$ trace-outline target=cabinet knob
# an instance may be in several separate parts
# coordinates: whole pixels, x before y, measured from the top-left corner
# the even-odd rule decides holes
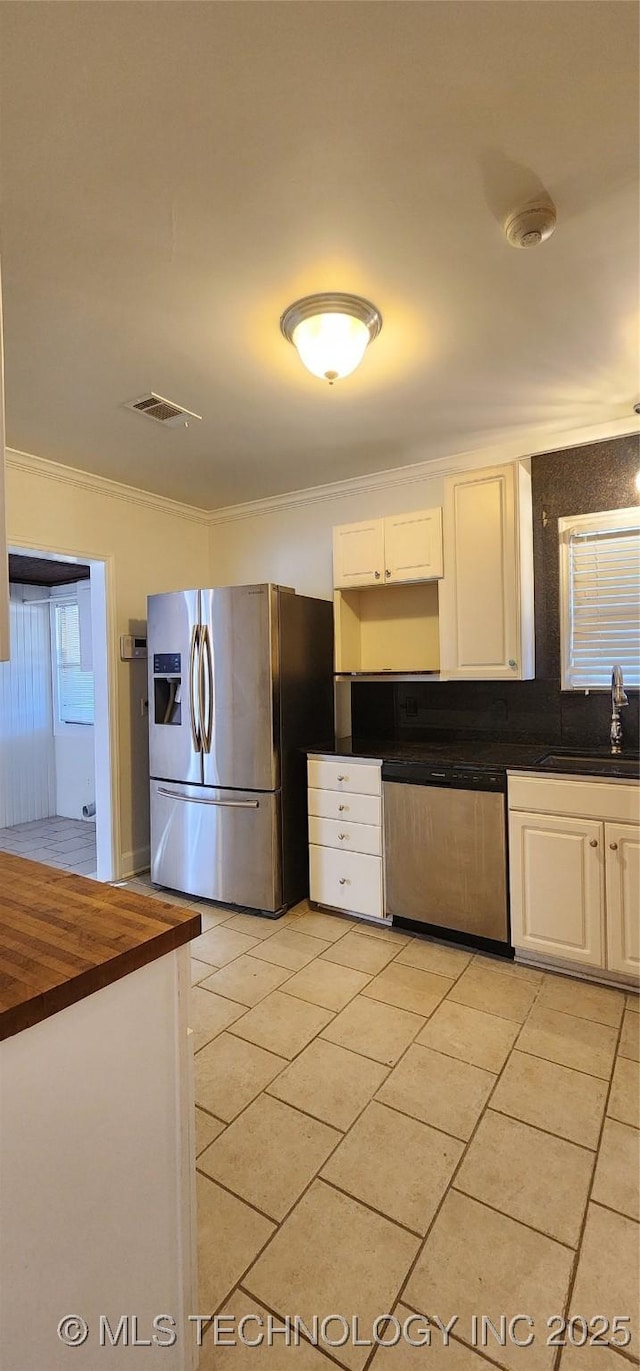
[[[342,885],[350,883],[348,879],[346,878],[340,878],[339,880],[339,884]]]
[[[509,660],[508,664],[511,669],[517,669],[517,661],[514,659],[509,659]]]
[[[597,848],[598,844],[598,841],[594,838],[590,840],[590,846],[593,848]]]
[[[617,842],[612,841],[609,845],[611,850],[615,852],[618,848]]]
[[[341,803],[338,807],[338,811],[340,812],[344,812],[346,810],[347,806]]]
[[[339,840],[348,840],[349,837],[350,836],[344,833],[339,833],[338,836]]]
[[[338,782],[344,782],[348,780],[349,779],[347,775],[340,774],[337,777]]]
[[[391,570],[387,569],[385,571],[385,576],[386,578],[390,578],[391,574]]]
[[[374,574],[375,579],[380,579],[380,572],[376,570]]]

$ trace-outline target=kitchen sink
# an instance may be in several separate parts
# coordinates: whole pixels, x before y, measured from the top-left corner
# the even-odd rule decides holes
[[[580,754],[569,752],[555,752],[545,755],[538,764],[539,769],[569,773],[599,775],[633,779],[640,778],[640,758],[629,755],[625,756],[608,753]]]

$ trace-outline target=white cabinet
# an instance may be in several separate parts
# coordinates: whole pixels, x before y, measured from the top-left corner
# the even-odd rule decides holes
[[[442,576],[443,566],[441,509],[435,509],[418,511],[336,527],[333,534],[334,588],[347,590],[352,587],[431,580]]]
[[[455,475],[445,481],[444,527],[445,575],[440,587],[440,641],[441,675],[454,679],[522,679],[534,676],[533,568],[530,472],[526,463],[517,462]]]
[[[6,537],[5,491],[5,443],[4,410],[3,357],[2,305],[2,291],[0,278],[0,661],[9,659],[9,604],[8,563]]]
[[[443,573],[442,514],[440,507],[406,514],[386,517],[384,523],[385,581],[404,583],[439,578]]]
[[[602,967],[604,950],[603,825],[593,820],[575,819],[560,816],[514,813],[510,820],[511,903],[512,938],[516,947],[527,947],[545,956],[562,958]]]
[[[321,757],[315,755],[308,758],[308,784],[310,897],[313,902],[338,910],[378,920],[384,920],[383,889],[382,803],[381,761],[372,759]]]
[[[140,1339],[151,1338],[154,1316],[164,1308],[176,1319],[179,1336],[174,1346],[151,1352],[140,1364],[172,1371],[193,1371],[195,1363],[187,1318],[198,1307],[195,1253],[193,1115],[187,1023],[189,984],[188,947],[180,947],[0,1043],[0,1092],[3,1104],[0,1278],[3,1317],[2,1368],[100,1368],[97,1356],[99,1310],[112,1321],[113,1330],[124,1313],[131,1339],[133,1324],[127,1309],[136,1311]],[[92,1333],[83,1350],[70,1357],[54,1331],[63,1312],[86,1315]],[[126,1336],[106,1356],[108,1371],[128,1371],[137,1364]]]
[[[523,774],[508,776],[511,918],[512,940],[517,952],[548,963],[599,968],[616,977],[637,979],[640,972],[640,786],[636,783],[602,781],[584,777]]]
[[[382,863],[379,857],[351,852],[344,853],[312,843],[309,848],[310,862],[310,898],[317,903],[345,912],[375,918],[382,918]]]
[[[337,527],[333,529],[333,549],[334,587],[354,587],[374,584],[384,579],[384,521],[380,519],[371,520]]]
[[[640,973],[640,828],[635,825],[607,823],[605,827],[607,924],[607,965],[610,970],[637,977]]]
[[[355,796],[381,795],[381,762],[371,762],[346,756],[341,759],[328,759],[314,756],[308,759],[308,778],[309,786],[320,790],[345,793],[353,800]]]

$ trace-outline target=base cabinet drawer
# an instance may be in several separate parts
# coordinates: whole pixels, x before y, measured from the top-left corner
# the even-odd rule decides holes
[[[308,783],[311,788],[322,789],[368,795],[381,795],[381,763],[377,761],[371,763],[358,761],[346,756],[343,761],[323,760],[308,758]]]
[[[381,825],[381,800],[378,796],[346,793],[310,788],[308,792],[308,814],[319,817],[338,820],[352,824]]]
[[[382,873],[382,858],[351,851],[339,851],[312,842],[309,849],[310,869],[310,896],[315,902],[373,917],[383,918]]]
[[[309,839],[311,843],[344,851],[350,851],[377,856],[382,856],[382,835],[380,826],[316,817],[309,815]]]

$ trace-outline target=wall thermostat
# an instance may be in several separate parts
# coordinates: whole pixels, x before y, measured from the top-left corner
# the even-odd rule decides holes
[[[120,640],[120,654],[121,660],[126,661],[147,658],[147,638],[133,635],[121,635]]]

